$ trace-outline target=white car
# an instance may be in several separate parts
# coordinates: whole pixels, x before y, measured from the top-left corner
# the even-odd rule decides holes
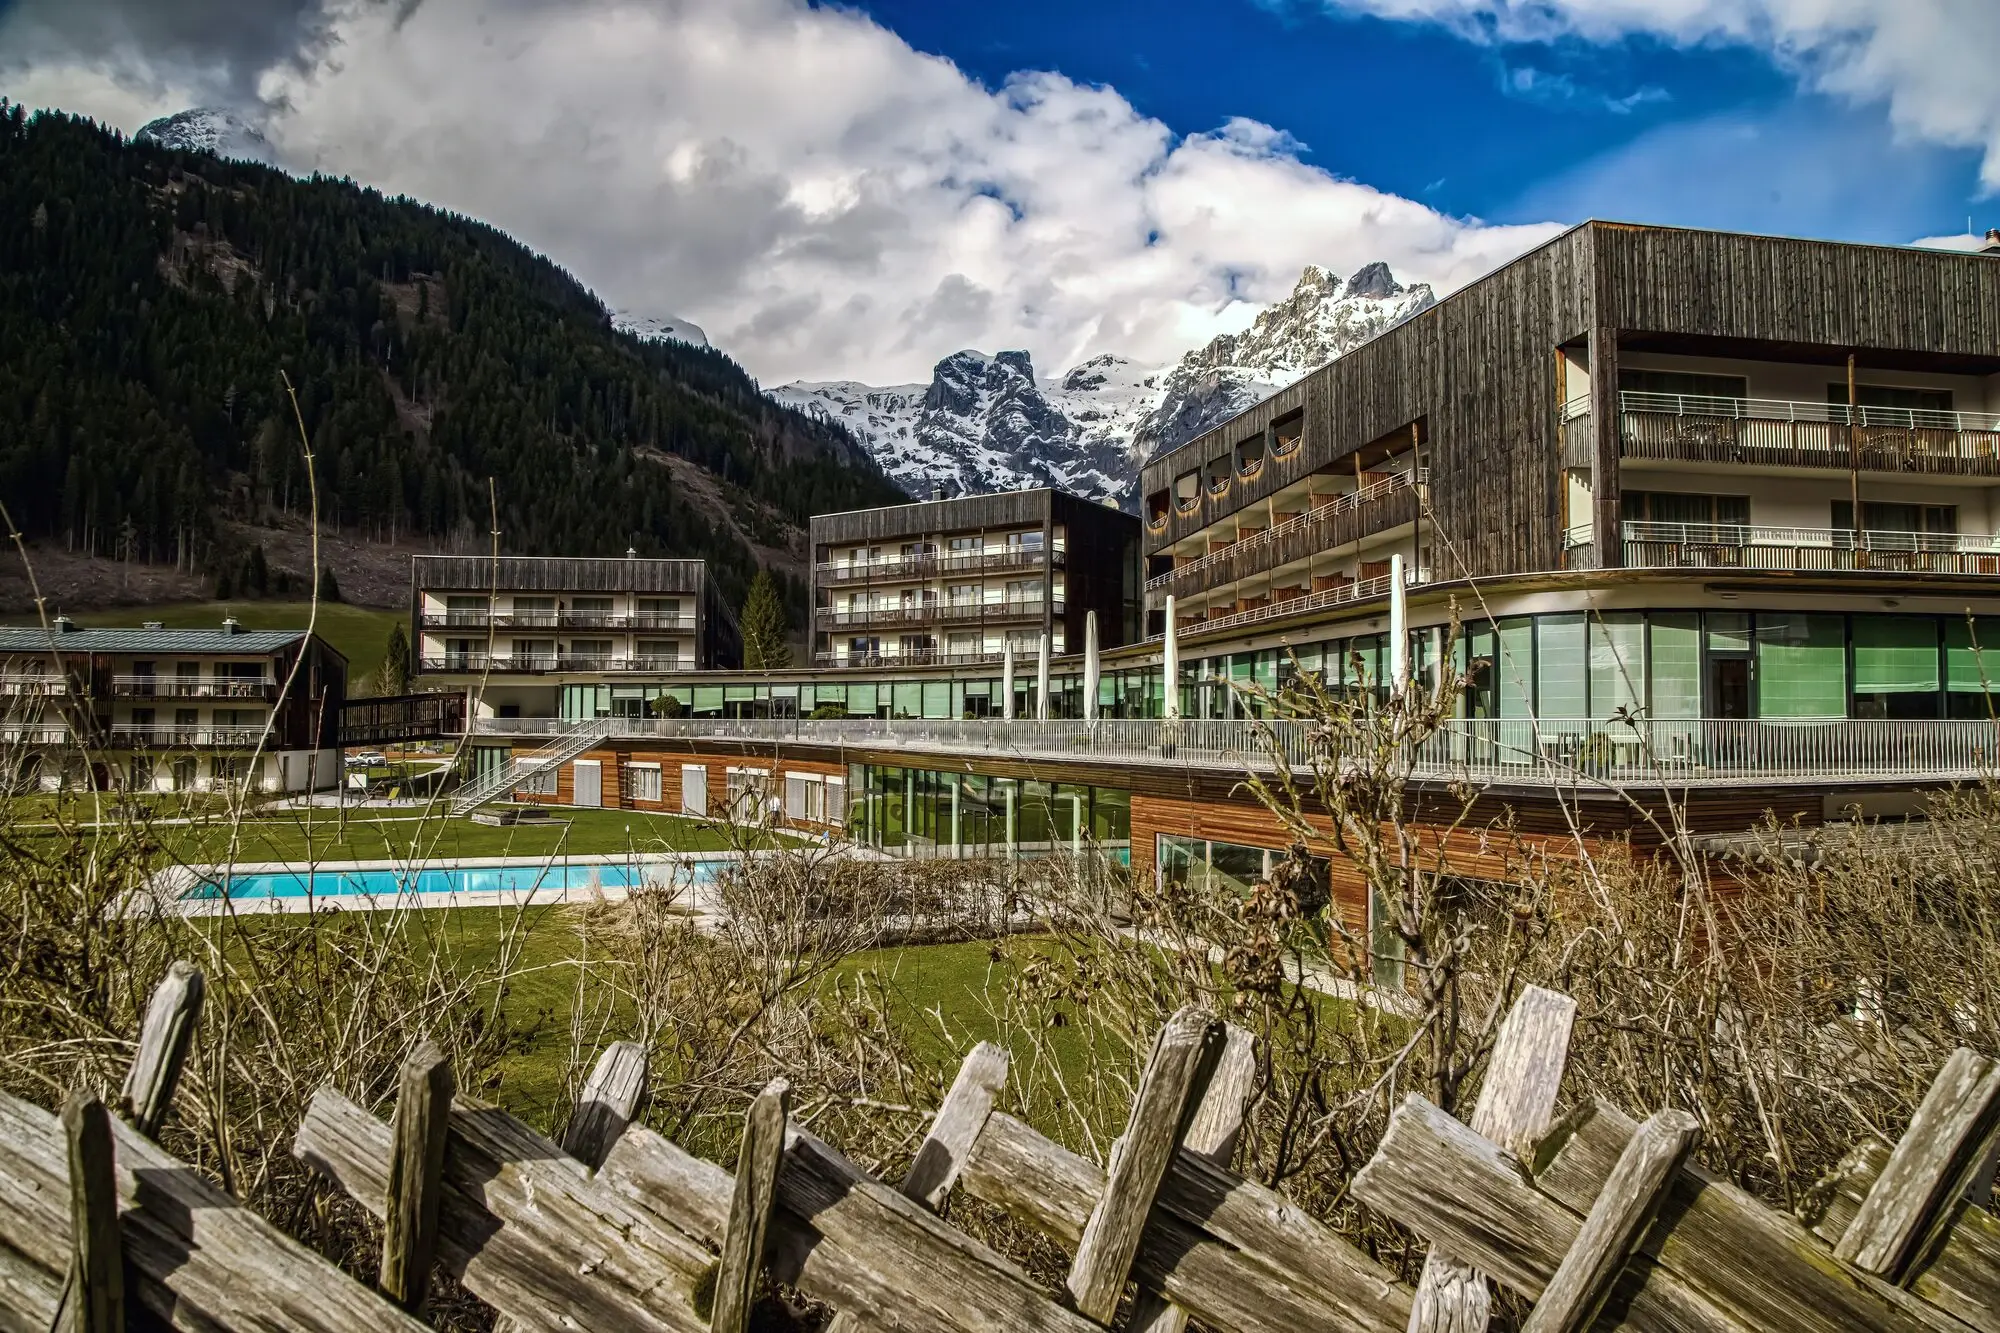
[[[373,767],[386,764],[386,756],[380,752],[367,751],[347,755],[344,762],[349,766]]]

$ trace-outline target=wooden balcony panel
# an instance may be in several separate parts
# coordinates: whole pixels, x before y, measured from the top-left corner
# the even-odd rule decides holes
[[[1407,486],[1394,489],[1353,509],[1325,512],[1326,505],[1292,527],[1272,529],[1255,540],[1212,545],[1213,558],[1203,560],[1197,568],[1173,570],[1153,592],[1184,597],[1211,591],[1354,542],[1380,531],[1417,521],[1421,513],[1419,491]]]

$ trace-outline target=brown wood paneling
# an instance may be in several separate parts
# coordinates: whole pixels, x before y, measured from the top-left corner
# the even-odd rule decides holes
[[[463,556],[413,556],[413,587],[420,591],[478,591],[575,592],[698,593],[704,585],[706,562],[688,559],[628,558],[500,557],[497,563],[489,557]]]

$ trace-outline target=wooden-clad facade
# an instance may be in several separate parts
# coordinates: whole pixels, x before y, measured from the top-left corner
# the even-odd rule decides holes
[[[1428,438],[1429,514],[1453,557],[1434,577],[1489,576],[1563,568],[1566,529],[1583,524],[1596,528],[1597,563],[1615,563],[1619,499],[1620,417],[1615,400],[1620,351],[1843,365],[1851,354],[1862,370],[1920,370],[1986,377],[2000,372],[2000,259],[1985,255],[1589,222],[1566,232],[1204,435],[1150,462],[1142,472],[1148,556],[1159,556],[1219,521],[1351,456],[1392,432],[1418,425]],[[1298,414],[1303,445],[1217,490],[1207,483],[1241,443]],[[1565,409],[1564,350],[1594,371],[1588,417]],[[1562,487],[1564,467],[1589,470],[1594,514],[1568,514]]]

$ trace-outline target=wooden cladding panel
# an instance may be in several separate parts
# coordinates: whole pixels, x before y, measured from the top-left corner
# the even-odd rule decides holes
[[[483,592],[495,587],[502,592],[577,592],[698,593],[704,588],[706,562],[698,560],[639,558],[553,558],[501,557],[496,564],[490,557],[418,556],[413,557],[413,584],[418,590]]]
[[[818,546],[894,540],[991,529],[1041,527],[1051,521],[1053,490],[1040,489],[962,496],[949,499],[817,515],[810,519],[810,532],[816,560]]]

